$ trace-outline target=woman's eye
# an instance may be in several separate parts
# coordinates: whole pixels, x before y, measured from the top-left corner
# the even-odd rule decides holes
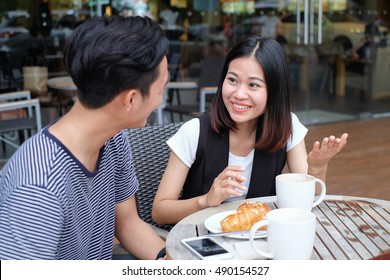
[[[232,77],[228,77],[227,80],[232,83],[236,83],[236,79]]]
[[[262,86],[260,85],[255,83],[251,83],[250,85],[249,83],[249,87],[254,88],[258,88]]]

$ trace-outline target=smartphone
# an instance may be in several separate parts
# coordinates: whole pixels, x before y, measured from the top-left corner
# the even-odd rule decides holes
[[[182,239],[181,241],[184,246],[199,258],[204,260],[208,260],[215,259],[213,260],[222,259],[228,259],[233,258],[233,254],[216,242],[213,238],[207,237],[196,237],[192,238]]]

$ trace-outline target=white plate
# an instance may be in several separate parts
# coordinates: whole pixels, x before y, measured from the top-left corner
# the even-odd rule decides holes
[[[227,211],[218,213],[211,216],[206,219],[204,223],[205,227],[212,233],[221,233],[222,231],[220,224],[220,221],[230,214],[237,213],[235,212],[237,211],[233,210],[231,211]],[[225,237],[240,239],[249,239],[249,233],[242,233],[240,234],[232,234]],[[264,234],[267,232],[265,231],[258,231],[259,234]],[[256,238],[264,238],[264,236],[260,236]]]

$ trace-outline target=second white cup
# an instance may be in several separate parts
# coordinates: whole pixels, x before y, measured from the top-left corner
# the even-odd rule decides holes
[[[325,183],[321,180],[312,176],[307,174],[295,173],[287,173],[276,176],[276,192],[277,204],[278,208],[298,208],[307,210],[311,211],[313,207],[317,206],[318,204],[322,202],[325,197],[326,193],[326,187]],[[319,195],[315,201],[316,182],[321,186],[321,191]]]
[[[254,250],[260,255],[267,258],[282,260],[308,260],[311,258],[314,245],[316,226],[316,215],[310,211],[296,208],[284,208],[282,209],[276,209],[268,212],[265,219],[258,222],[253,225],[250,231],[250,242]],[[255,239],[254,239],[256,231],[263,226],[267,226],[267,239],[270,251],[266,252],[256,246]]]

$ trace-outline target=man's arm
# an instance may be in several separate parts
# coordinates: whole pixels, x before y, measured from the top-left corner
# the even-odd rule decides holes
[[[56,255],[63,218],[62,209],[60,203],[54,195],[48,191],[40,187],[29,185],[31,186],[20,186],[8,196],[6,201],[1,201],[0,210],[0,259],[56,259]]]
[[[127,200],[116,205],[115,230],[115,236],[120,241],[121,245],[138,258],[154,260],[161,249],[165,247],[165,243],[153,230],[150,225],[140,219],[136,207],[135,197],[133,196]]]

